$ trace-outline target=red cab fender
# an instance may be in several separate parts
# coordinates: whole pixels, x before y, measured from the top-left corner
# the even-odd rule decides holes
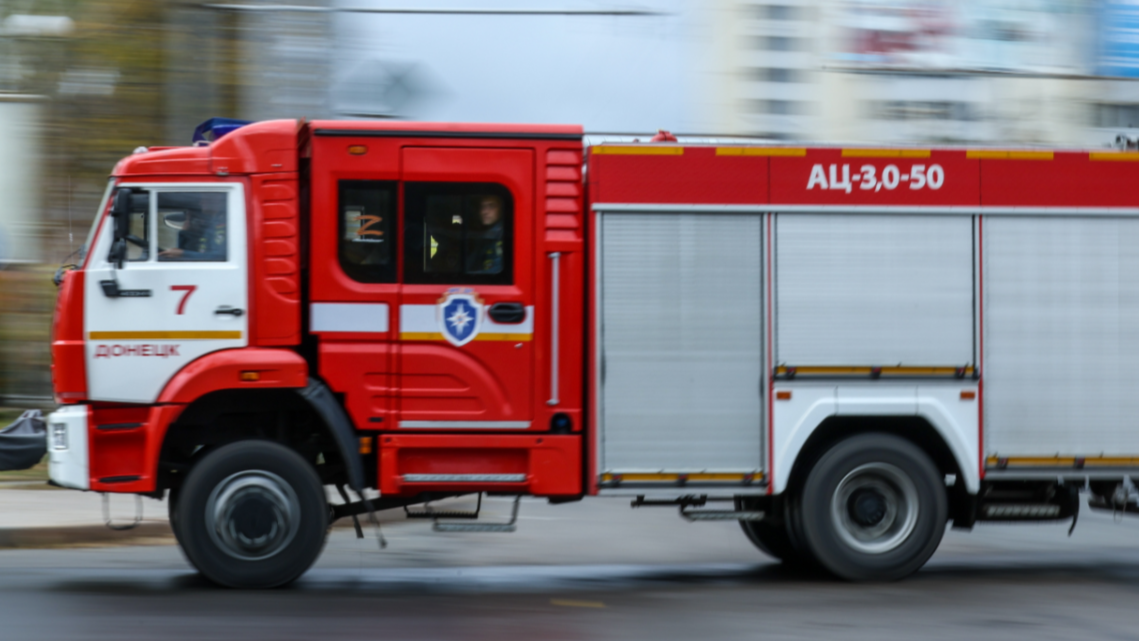
[[[173,403],[187,404],[211,392],[229,389],[302,388],[308,384],[308,366],[302,357],[294,352],[283,349],[243,348],[210,353],[192,362],[176,374],[168,383],[156,401],[161,404]]]

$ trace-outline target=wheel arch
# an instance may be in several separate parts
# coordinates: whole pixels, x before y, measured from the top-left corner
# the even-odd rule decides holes
[[[359,453],[359,442],[353,425],[329,388],[320,380],[306,377],[303,386],[252,387],[216,386],[212,389],[197,383],[182,386],[182,390],[206,387],[207,391],[189,401],[182,412],[163,432],[158,465],[158,490],[177,486],[185,473],[202,454],[218,446],[242,440],[261,439],[278,442],[291,448],[315,464],[321,455],[330,467],[322,477],[329,482],[343,482],[356,491],[362,491],[366,484],[364,460]]]
[[[943,475],[955,475],[958,480],[954,486],[946,488],[949,502],[950,517],[959,522],[971,522],[969,511],[973,508],[969,495],[977,492],[979,485],[975,470],[967,461],[963,463],[959,454],[945,437],[944,432],[925,416],[872,415],[854,416],[831,415],[822,420],[811,433],[796,456],[788,475],[784,491],[793,494],[799,489],[815,463],[829,448],[840,441],[859,434],[878,433],[894,435],[915,445],[928,455]],[[969,471],[973,471],[974,485],[970,488]]]

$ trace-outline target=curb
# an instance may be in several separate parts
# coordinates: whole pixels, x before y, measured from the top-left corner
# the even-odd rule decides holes
[[[115,545],[126,544],[143,539],[168,538],[173,542],[173,534],[168,522],[143,522],[133,529],[117,531],[109,529],[104,525],[94,525],[12,528],[0,528],[0,549],[41,548],[62,547],[80,545]]]

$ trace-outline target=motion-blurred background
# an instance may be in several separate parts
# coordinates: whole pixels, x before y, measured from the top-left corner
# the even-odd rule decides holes
[[[212,115],[247,119],[326,118],[582,123],[591,132],[650,133],[659,127],[682,133],[756,136],[776,140],[879,143],[1042,145],[1102,147],[1139,130],[1139,0],[434,0],[0,0],[0,406],[27,407],[51,403],[47,345],[54,290],[49,274],[83,241],[113,163],[139,146],[188,144],[194,126]]]

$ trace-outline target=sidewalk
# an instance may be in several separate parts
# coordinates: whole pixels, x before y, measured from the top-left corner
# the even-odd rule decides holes
[[[129,530],[117,531],[109,529],[104,523],[102,497],[100,493],[49,489],[39,482],[30,484],[16,483],[0,483],[0,548],[46,547],[153,542],[175,542],[167,518],[167,505],[165,501],[142,498],[143,519],[139,526]],[[136,507],[134,496],[117,495],[110,497],[110,513],[116,526],[133,523]]]
[[[167,501],[141,497],[142,519],[138,526],[127,530],[112,530],[105,525],[103,511],[103,495],[99,493],[52,488],[41,481],[0,481],[0,548],[35,548],[93,545],[150,544],[175,544],[173,533],[169,526]],[[115,526],[128,526],[134,521],[136,510],[135,495],[109,495],[110,515]],[[380,521],[386,525],[405,519],[401,510],[390,510],[380,514]],[[343,517],[334,523],[335,528],[353,528],[352,519]],[[330,504],[340,503],[342,499],[329,487],[328,500]],[[361,523],[367,528],[366,516],[361,516]]]

